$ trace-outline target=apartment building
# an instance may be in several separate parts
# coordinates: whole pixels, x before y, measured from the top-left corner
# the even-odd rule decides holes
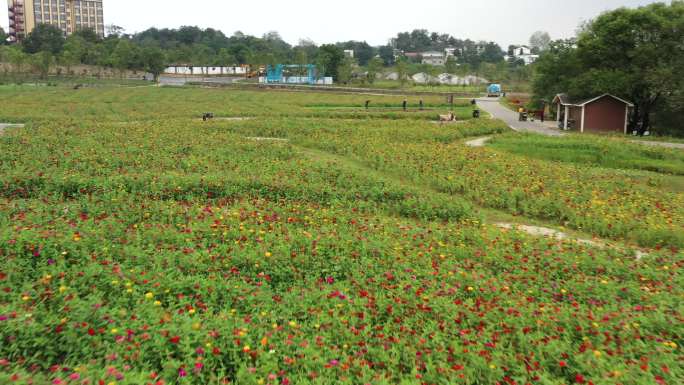
[[[8,0],[9,26],[10,41],[20,41],[24,38],[39,24],[51,24],[59,28],[67,36],[78,30],[85,29],[92,29],[99,37],[104,37],[103,0]]]

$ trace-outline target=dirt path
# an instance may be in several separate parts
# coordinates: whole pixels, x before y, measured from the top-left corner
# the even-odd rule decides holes
[[[465,142],[465,145],[471,147],[483,147],[491,138],[491,136],[486,136],[488,137],[483,137],[471,140]]]
[[[544,227],[518,224],[504,223],[495,223],[494,225],[502,229],[513,230],[520,231],[535,236],[547,237],[561,241],[567,240],[568,241],[572,241],[589,246],[606,249],[607,248],[611,248],[623,250],[623,247],[616,246],[600,240],[592,240],[573,237],[560,231],[553,229]],[[635,250],[634,255],[637,260],[639,260],[644,257],[648,256],[648,254],[640,250]]]
[[[492,115],[493,118],[502,120],[515,131],[536,133],[548,136],[562,136],[566,134],[556,129],[551,128],[543,123],[537,121],[533,122],[528,121],[522,122],[518,120],[518,114],[501,105],[498,98],[480,98],[476,100],[480,107]]]
[[[648,146],[659,147],[669,148],[676,149],[683,149],[684,151],[684,143],[662,142],[654,141],[636,140],[632,140],[631,142]]]
[[[0,134],[2,134],[5,129],[10,128],[23,128],[24,126],[24,124],[16,124],[4,123],[0,123]]]

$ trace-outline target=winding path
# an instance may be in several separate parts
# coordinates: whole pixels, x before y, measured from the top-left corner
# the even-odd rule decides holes
[[[476,100],[480,107],[492,115],[493,118],[502,120],[515,131],[526,132],[531,132],[548,136],[563,136],[565,134],[557,129],[552,128],[551,125],[547,125],[539,121],[527,121],[523,122],[519,121],[517,113],[500,104],[499,98],[480,98]]]

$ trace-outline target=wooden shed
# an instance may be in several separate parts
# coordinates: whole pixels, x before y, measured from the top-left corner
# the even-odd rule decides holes
[[[558,94],[551,103],[557,106],[557,121],[560,128],[567,129],[577,129],[581,132],[589,131],[596,132],[620,132],[627,133],[627,129],[629,117],[629,110],[634,107],[632,103],[610,94],[604,94],[600,96],[581,101],[573,101],[565,94]]]

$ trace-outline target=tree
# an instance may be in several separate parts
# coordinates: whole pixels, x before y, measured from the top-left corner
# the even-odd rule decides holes
[[[406,83],[408,79],[408,64],[404,58],[399,58],[396,62],[395,66],[395,70],[398,76],[399,82],[403,87]]]
[[[40,79],[47,79],[50,69],[54,61],[54,57],[51,52],[44,50],[30,56],[30,61],[33,67],[40,75]]]
[[[638,122],[646,131],[650,126],[651,114],[663,101],[677,92],[682,83],[680,70],[684,59],[682,54],[684,38],[684,1],[674,1],[669,5],[657,3],[635,9],[622,8],[602,15],[587,25],[578,38],[577,54],[585,70],[584,75],[577,80],[578,84],[594,86],[589,88],[576,87],[575,92],[576,96],[585,96],[606,90],[611,91],[632,101],[635,105],[632,118],[632,129]],[[610,83],[619,80],[618,84]]]
[[[382,71],[383,65],[383,61],[380,57],[372,58],[368,64],[367,71],[367,79],[370,84],[374,83],[376,79],[378,74]]]
[[[117,44],[111,55],[111,62],[112,66],[120,71],[122,77],[124,73],[129,67],[134,60],[134,56],[133,45],[129,40],[125,39],[120,39]]]
[[[81,38],[86,42],[92,43],[96,43],[100,41],[100,39],[96,32],[93,29],[89,28],[83,28],[85,29],[80,29],[74,32],[71,36],[77,36]]]
[[[551,42],[551,38],[548,32],[538,31],[533,33],[529,40],[530,48],[540,52],[544,51],[548,49]]]
[[[445,66],[445,71],[448,73],[452,74],[456,73],[456,72],[458,68],[458,64],[456,60],[453,56],[449,56],[446,61]]]
[[[60,62],[66,66],[67,70],[67,74],[71,74],[71,66],[81,63],[86,50],[86,42],[81,36],[77,35],[72,35],[67,39],[62,53],[60,57]]]
[[[338,74],[338,82],[340,83],[347,84],[352,80],[353,70],[356,65],[355,59],[348,57],[344,57],[337,70]]]
[[[484,45],[484,49],[480,55],[482,61],[489,63],[497,63],[503,61],[503,52],[500,46],[494,42],[490,42]]]
[[[603,14],[582,27],[576,45],[572,42],[554,42],[536,64],[536,74],[533,87],[536,97],[547,99],[560,92],[568,92],[571,97],[579,99],[609,92],[636,104],[629,121],[632,129],[639,125],[646,131],[651,125],[651,117],[654,112],[664,109],[684,112],[684,106],[677,103],[684,82],[681,75],[684,64],[684,58],[682,54],[684,38],[684,1],[674,1],[669,5],[657,3],[635,9],[622,8]],[[684,133],[684,125],[679,118],[678,128]]]
[[[28,53],[33,54],[43,51],[49,52],[53,55],[58,55],[61,51],[65,41],[63,34],[60,29],[55,26],[48,24],[38,24],[31,33],[29,33],[23,43],[24,50]]]
[[[581,74],[583,69],[576,51],[576,39],[568,39],[566,40],[559,40],[552,42],[547,50],[540,57],[535,64],[536,68],[536,74],[533,80],[533,91],[537,100],[545,100],[550,101],[556,94],[568,92],[573,79]]]
[[[156,47],[146,47],[142,53],[145,72],[146,71],[154,75],[154,81],[157,82],[160,74],[163,72],[166,67],[165,58],[164,52],[160,48]]]
[[[387,45],[383,46],[378,49],[378,54],[383,61],[385,66],[390,66],[394,65],[395,59],[394,54],[394,50],[391,46]]]
[[[123,36],[125,32],[124,28],[113,24],[110,24],[105,27],[107,37],[121,37]]]
[[[29,59],[28,55],[17,45],[13,45],[8,48],[7,52],[7,56],[11,65],[15,73],[21,73],[24,71],[24,67]]]
[[[3,45],[7,43],[8,35],[7,35],[2,27],[0,27],[0,45]]]
[[[325,74],[323,75],[332,77],[337,81],[339,77],[338,70],[345,58],[343,50],[335,45],[328,44],[326,45],[322,45],[319,49],[317,60],[317,64],[319,68],[319,72]]]
[[[214,64],[222,67],[226,67],[235,65],[237,62],[236,58],[225,48],[221,48],[218,53],[215,61]]]

